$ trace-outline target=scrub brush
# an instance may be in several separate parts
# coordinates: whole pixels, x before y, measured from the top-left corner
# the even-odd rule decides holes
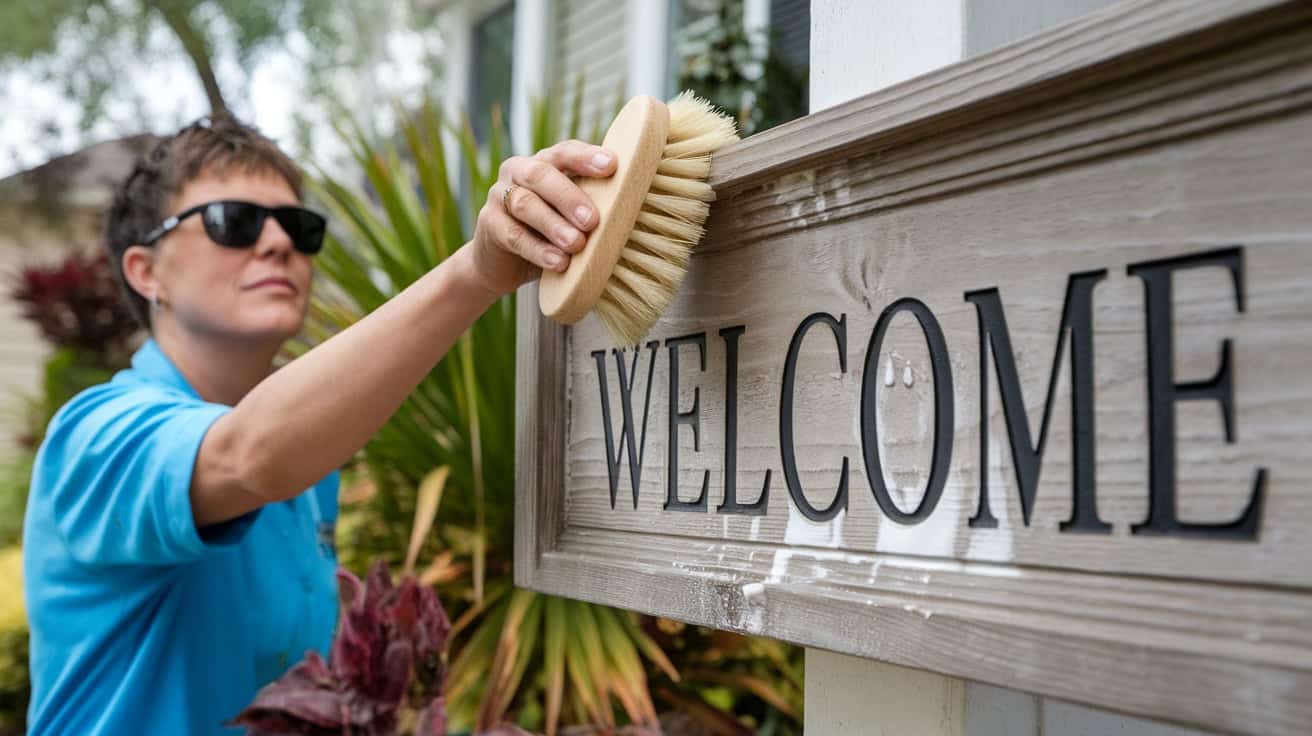
[[[598,208],[600,221],[564,272],[543,272],[539,292],[540,309],[548,318],[571,325],[593,310],[619,346],[633,345],[645,336],[670,303],[685,274],[692,248],[700,241],[714,192],[707,182],[712,152],[738,139],[734,120],[716,111],[710,103],[685,91],[667,105],[650,96],[638,96],[624,104],[601,144],[617,155],[617,171],[607,179],[583,178],[577,182]]]

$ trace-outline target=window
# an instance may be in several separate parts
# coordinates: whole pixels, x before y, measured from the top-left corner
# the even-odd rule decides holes
[[[670,95],[682,89],[691,89],[737,117],[742,134],[749,135],[807,114],[810,16],[808,0],[671,0]],[[768,18],[764,33],[744,30],[744,17],[754,20],[753,26]]]
[[[494,106],[500,110],[503,129],[509,113],[512,82],[511,75],[513,55],[514,5],[512,1],[485,16],[473,26],[471,34],[471,62],[468,112],[476,138],[481,142],[485,142],[492,123],[491,117]]]
[[[770,0],[770,52],[773,57],[797,69],[809,70],[810,0]]]

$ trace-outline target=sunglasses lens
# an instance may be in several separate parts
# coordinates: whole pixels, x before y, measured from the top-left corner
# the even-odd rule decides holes
[[[326,227],[326,221],[321,215],[301,207],[281,207],[273,211],[275,217],[291,239],[295,248],[299,251],[308,254],[315,254],[321,249]]]
[[[205,229],[209,237],[218,244],[230,247],[248,247],[258,241],[264,222],[266,210],[259,206],[241,202],[217,202],[210,205],[204,210],[203,217]]]

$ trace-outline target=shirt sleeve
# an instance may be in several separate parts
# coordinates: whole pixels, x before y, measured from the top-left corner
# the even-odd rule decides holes
[[[34,469],[33,493],[47,493],[55,522],[74,559],[85,565],[174,565],[196,560],[210,547],[236,544],[242,539],[260,510],[199,530],[194,523],[189,490],[196,457],[207,430],[231,407],[193,400],[163,392],[104,388],[76,397],[51,423]]]

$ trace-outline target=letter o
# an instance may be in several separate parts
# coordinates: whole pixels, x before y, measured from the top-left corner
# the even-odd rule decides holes
[[[924,303],[914,298],[903,298],[894,302],[884,309],[877,321],[865,356],[860,404],[862,448],[868,482],[878,505],[889,518],[901,524],[915,525],[927,518],[939,502],[947,477],[951,458],[954,429],[954,397],[950,361],[945,339],[937,319]],[[917,508],[909,513],[901,510],[891,497],[884,480],[876,421],[879,359],[885,334],[893,318],[904,310],[914,315],[925,336],[930,355],[935,395],[934,439],[931,471],[925,494]]]

